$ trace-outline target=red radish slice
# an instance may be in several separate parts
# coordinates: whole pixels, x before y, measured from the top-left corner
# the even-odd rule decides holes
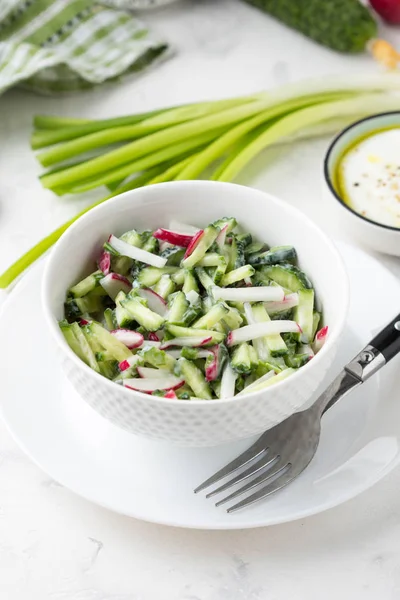
[[[167,309],[167,304],[165,300],[159,295],[155,292],[149,288],[142,288],[137,290],[137,293],[143,298],[147,300],[148,308],[161,316],[165,316]]]
[[[142,346],[144,340],[143,335],[135,331],[120,328],[110,332],[113,336],[130,349],[138,348],[138,347]]]
[[[197,347],[209,344],[214,339],[210,336],[211,337],[180,337],[168,340],[162,343],[160,347],[161,350],[164,350],[174,346],[184,347],[183,346]]]
[[[275,313],[288,310],[298,305],[299,298],[297,293],[292,293],[284,297],[282,301],[270,302],[265,303],[265,308],[267,312],[272,314]]]
[[[188,246],[184,256],[184,259],[188,258],[193,252],[199,243],[204,234],[204,230],[199,230],[193,237],[189,245]]]
[[[326,326],[317,332],[313,346],[313,351],[314,349],[315,354],[321,349],[325,342],[328,334],[328,326]]]
[[[262,322],[253,324],[231,331],[227,337],[227,345],[232,346],[244,342],[253,340],[262,337],[270,335],[291,332],[301,333],[302,331],[299,325],[295,321],[285,320],[274,320],[276,321]]]
[[[156,239],[164,241],[176,246],[185,247],[185,248],[189,246],[193,238],[193,235],[187,235],[183,234],[163,228],[160,228],[153,232],[153,235]]]
[[[299,354],[308,354],[308,355],[310,359],[314,357],[315,354],[313,350],[309,344],[301,344],[299,351]]]
[[[178,399],[178,398],[173,390],[169,390],[164,396],[164,398],[173,399]]]
[[[111,298],[114,300],[120,291],[122,291],[126,294],[129,293],[132,288],[131,284],[127,278],[119,274],[115,273],[110,273],[100,280],[100,284]]]
[[[111,267],[111,255],[109,251],[103,250],[100,257],[98,264],[99,268],[103,273],[104,275],[108,275],[110,273]]]
[[[142,346],[143,347],[151,347],[160,348],[162,342],[150,340],[144,340]]]
[[[394,24],[400,24],[400,4],[399,0],[370,0],[370,4],[376,11],[387,23]]]
[[[146,393],[150,393],[159,390],[174,390],[183,386],[185,382],[184,380],[170,374],[162,378],[141,378],[135,379],[135,378],[123,380],[123,385],[133,390]]]
[[[138,373],[141,378],[148,378],[155,379],[164,378],[172,374],[166,369],[159,369],[140,366],[136,369]]]
[[[209,349],[209,354],[213,354],[213,358],[209,365],[206,364],[205,372],[206,380],[210,382],[211,381],[215,381],[218,377],[220,373],[221,367],[221,359],[220,346],[216,345]]]
[[[221,299],[227,301],[251,302],[270,301],[281,301],[284,297],[284,290],[279,286],[267,286],[235,288],[221,288],[217,286],[214,286],[210,289],[215,300]]]
[[[152,332],[150,332],[148,336],[148,338],[151,342],[152,341],[160,342],[160,340],[156,333]]]
[[[169,229],[180,233],[192,236],[196,234],[199,230],[199,228],[194,227],[191,225],[183,223],[180,222],[175,220],[171,220],[169,225]]]
[[[121,255],[126,256],[143,263],[156,267],[161,268],[165,266],[167,262],[167,259],[146,251],[142,249],[138,248],[127,243],[113,235],[111,235],[108,241],[113,248]]]
[[[225,225],[221,230],[218,235],[215,241],[220,249],[223,249],[225,242],[227,233],[228,225]]]
[[[120,362],[118,366],[121,372],[126,370],[138,364],[143,362],[143,358],[137,355],[132,355],[132,356],[125,360]]]
[[[230,398],[235,395],[235,385],[237,374],[233,370],[228,362],[223,372],[221,380],[220,399]]]
[[[84,326],[89,324],[89,321],[85,319],[82,318],[79,323],[80,326]]]

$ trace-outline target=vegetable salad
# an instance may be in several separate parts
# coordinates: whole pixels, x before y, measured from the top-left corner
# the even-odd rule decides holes
[[[201,229],[172,220],[168,228],[139,232],[131,230],[118,237],[112,234],[105,243],[97,264],[98,269],[70,288],[65,303],[65,318],[59,324],[67,342],[75,353],[96,372],[132,390],[173,399],[223,399],[263,389],[289,376],[307,363],[322,346],[328,333],[327,326],[320,329],[321,313],[316,309],[314,288],[309,278],[297,265],[297,253],[293,246],[268,247],[266,243],[253,239],[252,233],[240,231],[235,218],[222,218]]]

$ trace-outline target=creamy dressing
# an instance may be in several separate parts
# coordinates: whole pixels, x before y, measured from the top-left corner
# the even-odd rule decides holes
[[[339,194],[349,207],[370,220],[387,225],[400,228],[400,128],[393,128],[372,134],[347,150],[338,164],[337,179],[337,185]]]

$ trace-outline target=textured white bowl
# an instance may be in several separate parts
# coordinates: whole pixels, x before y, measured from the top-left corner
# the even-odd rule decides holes
[[[334,358],[345,323],[348,305],[348,279],[343,263],[334,245],[320,229],[301,213],[272,196],[253,189],[237,185],[207,181],[181,181],[151,186],[128,192],[99,206],[78,220],[61,238],[54,248],[47,263],[42,288],[44,312],[58,349],[64,370],[79,394],[99,413],[118,426],[135,434],[188,446],[211,446],[249,436],[270,428],[304,406],[322,381]],[[130,228],[147,229],[168,225],[171,217],[200,226],[226,215],[236,217],[243,228],[270,245],[293,244],[298,250],[301,265],[314,282],[319,300],[323,306],[325,323],[329,325],[329,335],[325,345],[315,358],[291,377],[263,391],[232,399],[205,401],[176,401],[145,395],[122,387],[104,378],[92,370],[75,355],[64,340],[57,323],[63,316],[63,305],[66,291],[73,283],[93,269],[94,262],[104,241],[111,232],[119,235]]]
[[[324,163],[324,174],[323,191],[324,195],[333,205],[339,218],[348,234],[359,243],[376,251],[391,255],[400,256],[400,229],[372,221],[353,210],[345,203],[336,191],[333,182],[338,161],[345,151],[355,142],[369,133],[392,126],[400,127],[400,111],[374,115],[356,122],[345,129],[334,139],[327,153]]]

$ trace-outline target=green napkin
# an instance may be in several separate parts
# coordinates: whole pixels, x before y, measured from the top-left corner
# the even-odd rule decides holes
[[[117,78],[127,73],[138,73],[166,55],[168,47],[165,43],[154,38],[140,21],[127,12],[104,7],[92,0],[0,0],[0,92],[14,85],[21,85],[36,92],[48,93],[81,90]]]

